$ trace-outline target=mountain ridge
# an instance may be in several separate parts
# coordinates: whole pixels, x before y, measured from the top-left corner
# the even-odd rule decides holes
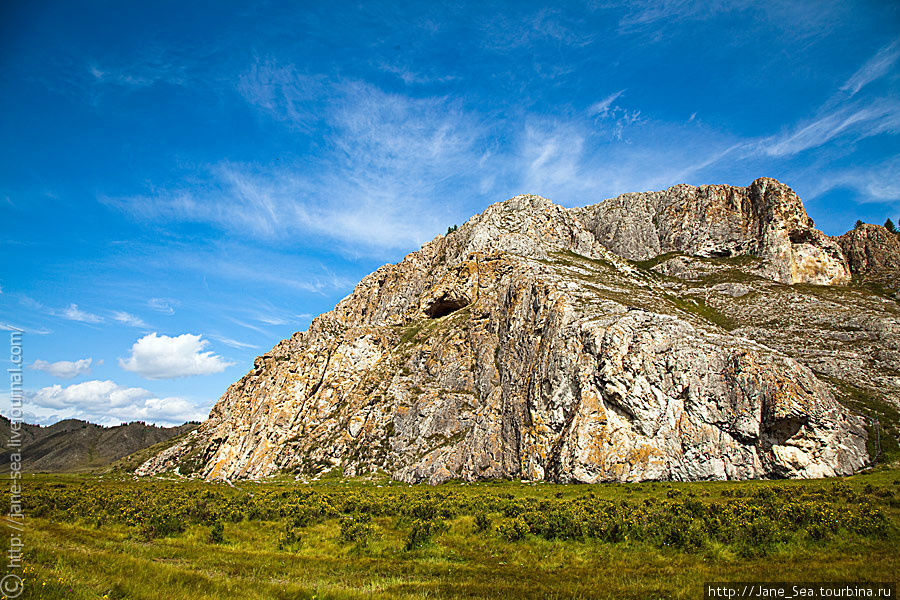
[[[162,427],[141,422],[132,422],[114,426],[104,426],[77,419],[65,419],[51,425],[45,426],[24,423],[20,425],[21,443],[17,448],[11,447],[11,422],[7,417],[0,415],[0,439],[4,445],[0,449],[0,469],[8,471],[12,453],[20,453],[22,470],[26,472],[73,472],[86,471],[104,467],[143,449],[186,433],[200,424],[188,423],[173,427]]]

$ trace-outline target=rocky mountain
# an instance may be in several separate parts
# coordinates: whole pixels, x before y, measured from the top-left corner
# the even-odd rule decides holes
[[[678,185],[661,192],[627,194],[589,207],[566,209],[538,196],[524,195],[493,205],[451,233],[434,239],[396,265],[385,265],[366,277],[333,309],[256,360],[254,369],[228,389],[196,432],[144,463],[137,472],[148,475],[178,468],[211,479],[254,478],[282,472],[313,476],[335,468],[350,476],[381,471],[406,482],[516,478],[574,482],[812,477],[852,473],[869,463],[878,446],[896,447],[896,408],[900,402],[900,304],[890,296],[898,285],[874,287],[858,279],[899,257],[876,233],[833,239],[816,230],[794,191],[775,180],[762,178],[747,187]]]
[[[106,466],[133,453],[189,432],[196,427],[197,423],[189,423],[175,427],[160,427],[139,422],[135,422],[112,427],[106,427],[75,419],[68,419],[49,426],[22,424],[20,431],[22,436],[21,452],[22,470],[28,472],[68,472],[85,471]],[[3,446],[0,450],[0,470],[9,471],[10,455],[17,449],[10,446],[11,433],[10,420],[0,415],[0,436]]]

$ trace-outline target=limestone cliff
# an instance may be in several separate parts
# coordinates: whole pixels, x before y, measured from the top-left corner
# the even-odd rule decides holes
[[[648,259],[667,252],[678,251],[704,257],[751,255],[770,259],[767,276],[784,283],[847,284],[850,280],[849,268],[838,244],[814,228],[813,220],[807,215],[800,199],[791,189],[773,179],[760,178],[746,188],[718,185],[700,186],[676,185],[662,192],[632,193],[580,210],[583,221],[606,247],[624,257],[636,260]]]
[[[629,194],[586,208],[566,209],[538,196],[524,195],[493,205],[447,236],[439,236],[397,264],[384,266],[363,279],[334,309],[257,359],[253,370],[229,388],[196,433],[141,466],[139,473],[150,474],[177,468],[212,479],[257,477],[288,471],[310,476],[335,468],[349,476],[381,471],[408,482],[509,477],[574,482],[824,476],[851,473],[867,463],[865,422],[835,399],[844,394],[841,351],[852,352],[845,327],[850,321],[881,363],[868,365],[855,354],[846,364],[866,374],[858,384],[894,404],[900,395],[900,379],[892,369],[900,355],[900,306],[884,297],[839,285],[850,282],[849,266],[838,243],[816,230],[795,193],[775,180],[761,178],[746,188],[676,186],[663,192]],[[817,343],[839,347],[825,359],[815,353]],[[852,304],[855,321],[829,309]]]
[[[870,224],[860,224],[860,225],[836,239],[846,257],[852,273],[861,281],[880,286],[900,297],[900,234],[891,232],[882,226]]]

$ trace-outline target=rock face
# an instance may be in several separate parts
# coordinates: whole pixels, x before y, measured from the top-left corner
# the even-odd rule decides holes
[[[664,191],[626,194],[580,211],[583,221],[603,245],[621,256],[635,260],[643,260],[674,251],[705,257],[727,257],[747,254],[771,260],[769,277],[784,283],[847,284],[851,275],[839,246],[827,236],[815,229],[798,196],[789,188],[773,179],[760,178],[746,188],[718,185],[700,186],[676,185]]]
[[[862,224],[836,239],[847,259],[851,271],[863,281],[880,285],[892,291],[900,298],[900,234],[894,233],[879,225]]]
[[[839,244],[815,229],[792,190],[771,179],[759,179],[747,188],[676,186],[663,192],[628,194],[587,208],[565,209],[539,196],[524,195],[493,205],[448,236],[439,236],[395,265],[385,265],[365,278],[333,309],[256,360],[254,369],[229,388],[197,431],[141,466],[144,475],[177,468],[211,479],[260,477],[283,471],[310,476],[335,468],[350,477],[381,470],[402,481],[436,483],[450,479],[518,478],[573,482],[827,476],[851,473],[868,463],[865,422],[837,401],[847,390],[829,375],[837,366],[811,361],[814,345],[779,338],[789,322],[829,340],[846,321],[815,323],[822,289],[850,294],[864,320],[860,333],[888,361],[900,352],[900,305],[880,296],[835,285],[850,282],[849,267]],[[900,384],[886,366],[863,384],[889,402],[898,402]],[[743,318],[763,313],[755,327]],[[799,287],[784,283],[830,284]]]

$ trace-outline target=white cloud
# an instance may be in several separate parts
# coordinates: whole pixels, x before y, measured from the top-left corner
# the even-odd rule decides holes
[[[74,361],[59,361],[51,363],[40,359],[34,361],[30,368],[36,370],[42,371],[59,378],[68,379],[84,374],[90,373],[93,360],[92,358],[87,358]],[[96,364],[103,364],[101,361]]]
[[[112,319],[129,326],[139,328],[146,329],[150,326],[139,317],[123,311],[114,311],[112,314]]]
[[[884,47],[868,61],[856,72],[848,80],[841,88],[842,91],[847,91],[852,96],[859,92],[863,87],[888,73],[893,65],[900,57],[900,39]]]
[[[220,373],[233,364],[205,349],[209,342],[202,339],[200,335],[184,334],[174,337],[160,336],[155,332],[141,338],[134,343],[131,350],[131,356],[126,359],[119,359],[120,366],[125,370],[136,373],[147,379],[167,379],[198,375]]]
[[[77,418],[104,425],[113,425],[125,422],[140,420],[163,425],[174,425],[193,420],[203,420],[206,416],[206,410],[184,398],[176,397],[159,398],[144,388],[121,386],[112,381],[93,380],[67,386],[56,385],[25,393],[26,421],[47,424],[70,418]],[[5,412],[9,407],[9,398],[7,394],[0,397],[0,404]]]
[[[131,404],[138,399],[145,398],[151,394],[146,390],[141,388],[128,388],[122,387],[109,380],[105,381],[94,380],[63,387],[59,384],[40,389],[30,397],[30,401],[41,407],[59,409],[81,404],[85,404],[93,406],[104,405],[110,408]]]
[[[103,321],[102,317],[100,317],[94,314],[80,310],[77,305],[73,303],[61,311],[54,312],[53,314],[70,320],[88,323],[99,323]]]

